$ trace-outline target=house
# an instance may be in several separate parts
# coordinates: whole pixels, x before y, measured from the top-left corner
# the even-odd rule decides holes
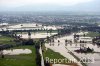
[[[92,39],[94,38],[88,37],[79,37],[78,42],[81,42],[79,41],[87,43],[92,43]]]

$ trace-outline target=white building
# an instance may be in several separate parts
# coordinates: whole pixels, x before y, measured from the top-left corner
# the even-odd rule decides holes
[[[78,42],[83,41],[87,43],[91,43],[92,42],[92,38],[90,37],[79,37],[79,38]]]
[[[76,35],[83,36],[88,34],[88,32],[80,32],[76,33]]]
[[[48,30],[52,29],[53,30],[57,30],[57,27],[55,26],[42,26],[42,24],[30,23],[24,23],[22,24],[12,25],[8,27],[8,30],[31,30],[38,29],[42,30],[40,29],[44,30]]]

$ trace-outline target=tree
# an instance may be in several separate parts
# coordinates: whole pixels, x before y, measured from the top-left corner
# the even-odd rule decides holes
[[[31,39],[31,34],[32,33],[28,32],[28,38]]]
[[[53,44],[52,45],[54,46],[54,37],[52,37],[52,42]]]
[[[65,42],[65,46],[67,46],[67,44],[68,40],[66,38]]]
[[[70,39],[70,46],[72,46],[72,41]]]
[[[60,45],[60,41],[58,39],[58,47]]]
[[[22,35],[22,27],[23,25],[21,23],[21,37]]]
[[[3,50],[1,50],[1,58],[4,58]]]
[[[48,29],[46,29],[47,33],[48,36]]]
[[[1,58],[4,58],[3,50],[4,46],[0,46],[0,48]]]
[[[50,37],[48,35],[47,37],[47,42],[51,41],[50,40]]]
[[[50,29],[50,36],[52,33],[52,29]]]

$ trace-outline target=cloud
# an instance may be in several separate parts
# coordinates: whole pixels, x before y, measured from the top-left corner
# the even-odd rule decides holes
[[[89,2],[94,0],[0,0],[0,6],[3,7],[17,7],[25,5],[38,5],[47,4],[45,5],[49,4],[52,5],[53,4],[63,6],[72,6],[80,3],[84,3]]]

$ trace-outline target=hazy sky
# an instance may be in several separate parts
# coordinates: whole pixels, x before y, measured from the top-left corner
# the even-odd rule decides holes
[[[7,11],[5,10],[12,11],[16,10],[15,11],[17,10],[18,11],[23,11],[21,10],[25,11],[23,10],[27,11],[27,10],[31,11],[38,10],[36,11],[41,10],[49,10],[47,11],[52,10],[65,10],[65,11],[69,9],[69,11],[72,10],[72,11],[76,9],[76,11],[78,11],[82,9],[85,11],[85,7],[87,11],[90,10],[88,11],[93,10],[94,10],[94,9],[98,11],[98,9],[100,5],[99,6],[100,2],[99,0],[0,0],[0,10],[3,11]],[[90,9],[91,10],[88,9],[89,7]],[[61,8],[63,9],[60,9]]]
[[[9,7],[15,7],[19,6],[28,5],[33,4],[31,5],[38,4],[54,4],[59,5],[70,6],[80,3],[89,2],[94,0],[0,0],[0,6]]]

